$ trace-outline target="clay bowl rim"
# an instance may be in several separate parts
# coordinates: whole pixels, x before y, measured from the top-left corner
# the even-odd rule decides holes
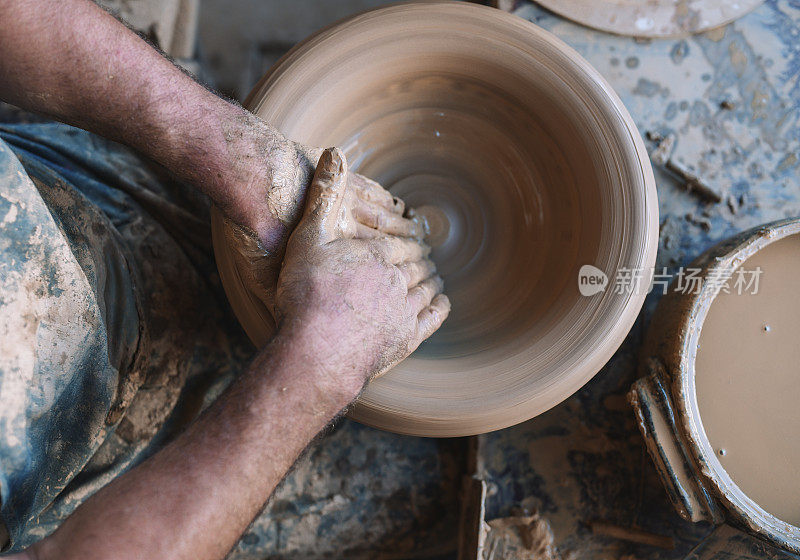
[[[625,247],[629,250],[634,240],[638,246],[628,254],[628,259],[648,271],[654,266],[658,242],[658,203],[652,167],[639,132],[620,99],[602,75],[574,50],[554,35],[523,19],[493,8],[459,2],[403,2],[363,12],[341,20],[313,34],[298,44],[276,63],[255,86],[245,101],[245,106],[256,114],[266,101],[266,93],[290,68],[292,64],[303,59],[309,51],[335,33],[343,23],[408,9],[434,9],[472,11],[476,18],[490,16],[502,21],[511,36],[523,43],[531,37],[551,48],[553,60],[564,65],[580,84],[588,88],[587,102],[597,103],[602,111],[602,118],[611,125],[609,134],[615,136],[625,148],[626,165],[635,168],[635,183],[642,186],[634,191],[639,198],[635,205],[631,202],[625,211],[636,217],[634,228]],[[426,416],[412,421],[405,417],[406,424],[402,427],[385,420],[387,411],[358,402],[348,416],[367,425],[409,435],[439,437],[454,437],[478,434],[508,427],[530,419],[552,408],[573,394],[595,376],[610,359],[625,339],[640,312],[647,294],[632,293],[609,305],[613,312],[609,312],[608,325],[598,344],[574,360],[571,374],[562,376],[558,381],[558,398],[531,406],[529,401],[507,405],[504,417],[491,420],[492,414],[477,412],[467,420]],[[215,249],[224,244],[220,237],[220,216],[216,210],[214,224]],[[256,298],[250,294],[249,299],[254,302]],[[635,265],[631,262],[621,266]]]
[[[700,292],[693,296],[680,321],[682,326],[679,343],[677,347],[680,359],[675,385],[677,390],[676,403],[685,432],[689,438],[688,447],[703,476],[710,482],[716,497],[740,522],[782,548],[787,548],[795,552],[800,552],[800,528],[769,513],[746,495],[730,477],[712,448],[703,426],[697,400],[695,380],[696,351],[703,325],[709,310],[719,292],[703,283]],[[727,245],[731,240],[722,242],[723,247],[715,246],[706,253],[711,260],[705,272],[717,269],[734,269],[768,245],[792,235],[800,234],[800,218],[790,218],[755,227],[732,238],[733,246]]]

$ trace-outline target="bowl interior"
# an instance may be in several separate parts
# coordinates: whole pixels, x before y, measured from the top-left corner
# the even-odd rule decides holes
[[[611,290],[586,298],[578,291],[578,269],[590,263],[611,276],[621,266],[645,268],[654,258],[655,199],[651,173],[636,130],[612,90],[576,53],[540,29],[499,11],[458,4],[400,5],[364,14],[317,35],[287,56],[251,95],[250,107],[293,139],[313,145],[343,147],[352,168],[376,180],[424,214],[432,225],[433,259],[437,264],[454,307],[445,325],[411,357],[369,386],[355,414],[363,421],[402,432],[460,436],[516,423],[556,404],[586,382],[619,345],[642,303],[638,294],[613,294]]]

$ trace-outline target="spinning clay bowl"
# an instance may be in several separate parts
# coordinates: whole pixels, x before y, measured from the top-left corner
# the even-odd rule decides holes
[[[600,370],[623,340],[643,304],[644,292],[612,293],[614,273],[621,268],[650,270],[654,262],[658,235],[657,201],[650,163],[632,119],[605,80],[571,48],[531,23],[500,11],[467,3],[400,4],[358,15],[319,32],[291,50],[252,91],[246,106],[294,140],[316,146],[340,146],[353,169],[375,179],[426,217],[432,230],[428,240],[453,308],[443,327],[411,356],[382,377],[371,382],[350,415],[360,422],[401,433],[430,436],[462,436],[503,428],[534,417],[570,396]],[[265,309],[240,281],[219,213],[214,218],[214,243],[222,279],[236,314],[251,338],[261,341],[270,327]],[[579,292],[579,269],[590,263],[610,277],[605,290],[586,297]]]

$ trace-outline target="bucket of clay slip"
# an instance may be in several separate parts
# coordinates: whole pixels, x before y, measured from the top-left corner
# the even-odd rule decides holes
[[[689,521],[729,522],[794,553],[800,552],[800,294],[800,219],[790,219],[755,228],[713,247],[684,270],[703,281],[687,291],[677,278],[659,304],[643,348],[641,368],[644,377],[635,383],[629,395],[649,452],[678,513]]]
[[[443,327],[413,355],[367,387],[350,416],[377,427],[414,435],[461,436],[498,429],[532,418],[574,393],[599,371],[624,339],[643,304],[644,293],[613,294],[607,280],[620,268],[648,270],[654,263],[658,232],[657,201],[651,167],[636,126],[606,80],[572,49],[537,26],[500,10],[463,2],[429,2],[396,5],[367,12],[336,24],[307,39],[286,55],[254,89],[245,105],[291,139],[313,146],[342,147],[352,168],[377,181],[424,215],[437,233],[427,239],[453,309]],[[234,310],[252,339],[263,340],[268,321],[257,297],[248,294],[235,268],[223,221],[216,213],[213,240],[222,278]],[[593,283],[585,296],[578,290],[581,269]]]

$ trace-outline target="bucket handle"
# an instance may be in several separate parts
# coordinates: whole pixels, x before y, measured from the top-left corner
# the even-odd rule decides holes
[[[692,522],[707,521],[717,524],[722,523],[724,519],[719,507],[705,486],[687,451],[686,447],[676,425],[674,412],[671,400],[662,380],[666,378],[664,367],[659,360],[651,359],[649,366],[650,374],[635,382],[628,394],[628,400],[633,407],[637,418],[637,423],[645,441],[646,447],[653,461],[671,502],[682,518]]]

